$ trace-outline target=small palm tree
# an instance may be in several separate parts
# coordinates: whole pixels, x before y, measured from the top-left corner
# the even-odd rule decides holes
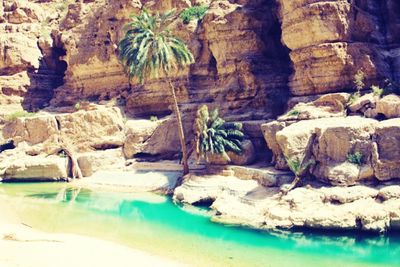
[[[182,150],[182,160],[184,167],[184,175],[189,172],[187,151],[181,115],[177,102],[174,85],[169,78],[170,71],[181,69],[194,63],[194,58],[187,46],[183,41],[173,35],[170,29],[171,23],[176,19],[175,10],[168,11],[162,14],[158,13],[151,15],[145,10],[138,15],[132,15],[131,22],[125,25],[125,34],[119,44],[119,57],[124,66],[125,71],[128,75],[129,81],[135,76],[143,85],[148,78],[158,78],[160,74],[167,78],[168,83],[173,101],[173,108],[177,118],[179,134]]]
[[[242,153],[242,148],[241,143],[244,138],[244,135],[242,131],[242,124],[240,123],[227,122],[219,117],[218,109],[214,109],[210,114],[207,106],[204,105],[198,109],[195,123],[196,139],[196,150],[198,159],[203,158],[207,159],[209,153],[222,155],[225,159],[230,160],[228,154],[225,152],[231,151],[238,154]]]

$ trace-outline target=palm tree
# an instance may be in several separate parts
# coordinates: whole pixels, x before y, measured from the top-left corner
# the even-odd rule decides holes
[[[182,40],[173,35],[170,29],[171,23],[176,19],[175,10],[168,11],[162,14],[158,13],[151,15],[148,11],[144,10],[138,15],[132,15],[130,22],[125,25],[125,34],[119,44],[119,57],[124,66],[125,71],[128,75],[129,81],[134,77],[138,79],[140,83],[144,84],[147,79],[154,78],[158,78],[160,74],[166,77],[170,90],[173,101],[173,108],[177,118],[180,141],[182,149],[182,160],[184,168],[183,173],[185,175],[189,172],[188,157],[183,127],[182,120],[177,101],[174,86],[169,77],[169,73],[174,70],[179,70],[194,63],[194,58],[187,46]]]

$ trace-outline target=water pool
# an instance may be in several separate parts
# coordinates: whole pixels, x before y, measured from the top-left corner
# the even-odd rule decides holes
[[[281,233],[263,232],[215,224],[210,221],[206,210],[194,208],[183,208],[175,205],[166,197],[150,194],[141,194],[106,192],[72,188],[63,183],[46,183],[36,184],[26,183],[24,184],[0,184],[0,196],[9,203],[25,223],[35,228],[49,232],[60,232],[86,235],[112,241],[196,266],[321,266],[400,266],[400,235],[394,234],[387,236],[370,236],[362,234],[347,235],[336,233],[325,234],[300,232],[285,232]]]

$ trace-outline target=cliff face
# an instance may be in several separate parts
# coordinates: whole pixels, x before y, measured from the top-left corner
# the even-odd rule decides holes
[[[229,114],[240,114],[241,119],[256,119],[272,117],[272,107],[276,108],[275,101],[277,95],[288,92],[287,83],[290,72],[290,63],[287,51],[280,42],[280,26],[277,15],[277,5],[272,1],[243,1],[239,4],[226,1],[212,1],[209,11],[202,23],[192,22],[186,26],[180,20],[174,25],[176,33],[188,43],[196,59],[196,64],[186,71],[170,74],[178,90],[179,99],[188,109],[192,109],[192,104],[203,103],[225,104],[222,108]],[[169,100],[169,93],[164,89],[166,85],[165,79],[154,80],[142,86],[133,81],[131,92],[126,77],[122,71],[116,55],[116,46],[122,35],[122,25],[126,22],[129,15],[145,7],[152,10],[164,10],[172,7],[180,10],[191,5],[189,1],[173,1],[169,4],[163,1],[158,2],[148,1],[137,2],[127,1],[97,1],[88,4],[78,3],[70,7],[69,12],[58,34],[60,45],[64,47],[66,54],[64,58],[68,65],[63,86],[57,89],[52,104],[57,105],[71,105],[83,98],[94,99],[106,99],[121,95],[126,99],[127,111],[134,114],[155,114],[168,112]]]
[[[364,0],[354,1],[278,0],[239,1],[216,0],[199,2],[211,6],[202,22],[192,21],[188,26],[179,21],[175,25],[176,33],[188,43],[196,58],[196,64],[182,73],[171,73],[181,102],[189,110],[193,110],[193,104],[204,103],[224,104],[224,112],[243,120],[270,118],[283,111],[289,89],[293,95],[299,96],[351,90],[354,74],[360,69],[366,73],[368,85],[381,83],[386,77],[399,82],[400,54],[400,20],[399,16],[400,4],[393,0],[376,2]],[[44,107],[50,100],[54,106],[73,105],[81,99],[100,100],[123,96],[129,114],[150,114],[167,113],[169,104],[168,94],[164,89],[165,79],[154,80],[143,86],[133,82],[131,91],[117,58],[116,46],[123,33],[122,27],[131,13],[137,13],[142,8],[160,11],[175,8],[179,11],[198,2],[186,0],[168,1],[110,1],[106,0],[69,2],[56,1],[38,2],[19,0],[1,1],[0,11],[2,37],[0,41],[2,57],[0,64],[1,103],[14,103],[23,102],[25,108],[34,109]]]
[[[357,71],[361,70],[365,72],[368,85],[377,84],[386,78],[399,81],[399,37],[400,25],[398,13],[400,8],[400,3],[391,0],[385,1],[352,0],[346,1],[327,1],[305,0],[294,1],[286,0],[280,0],[280,14],[282,21],[282,42],[291,49],[290,55],[294,68],[294,72],[290,79],[290,86],[293,94],[299,96],[348,90],[353,87],[353,78]]]

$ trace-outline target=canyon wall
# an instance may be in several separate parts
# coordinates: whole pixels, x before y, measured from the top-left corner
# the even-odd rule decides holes
[[[187,26],[179,18],[173,25],[174,32],[187,42],[196,59],[196,63],[184,71],[170,73],[184,114],[185,129],[190,132],[194,112],[201,103],[220,108],[226,118],[245,122],[251,138],[257,142],[260,149],[265,145],[258,125],[283,113],[290,97],[314,96],[331,92],[352,91],[354,75],[361,69],[366,75],[366,85],[381,84],[387,79],[400,82],[400,4],[395,1],[349,0],[324,1],[310,0],[179,0],[161,1],[139,0],[32,1],[24,0],[1,0],[0,5],[0,104],[0,120],[4,120],[5,114],[21,109],[36,111],[46,107],[72,107],[83,101],[100,102],[104,100],[116,99],[128,116],[148,118],[152,115],[162,116],[171,113],[169,95],[165,77],[151,80],[142,86],[134,79],[130,85],[118,60],[117,45],[123,33],[123,25],[129,20],[129,15],[145,8],[151,11],[163,11],[174,8],[179,12],[188,7],[198,4],[208,5],[209,9],[202,21],[193,20]]]

